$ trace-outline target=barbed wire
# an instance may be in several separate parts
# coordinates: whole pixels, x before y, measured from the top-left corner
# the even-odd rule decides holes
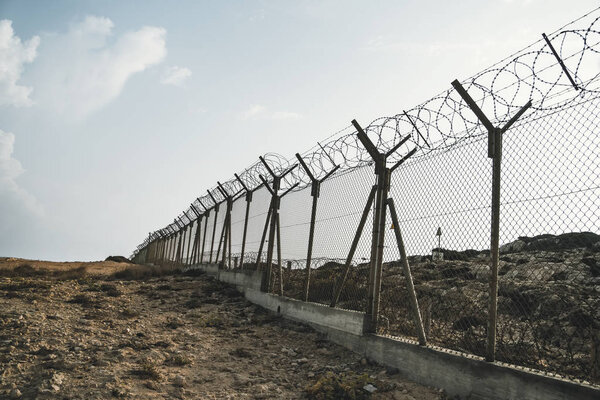
[[[600,68],[600,20],[598,8],[546,36],[547,40],[541,39],[469,78],[461,83],[496,126],[504,123],[528,101],[532,101],[533,114],[552,112],[568,107],[574,101],[599,92]],[[417,149],[410,162],[415,162],[431,153],[445,150],[469,139],[488,133],[457,92],[450,88],[417,106],[392,116],[377,118],[363,129],[381,152],[389,151],[408,135],[409,139],[388,159],[388,163],[396,163],[412,150]],[[270,182],[271,176],[269,169],[276,174],[281,174],[297,162],[276,153],[268,153],[262,157],[264,161],[257,161],[233,177],[215,186],[199,197],[169,225],[153,232],[134,250],[132,257],[153,240],[179,231],[199,217],[227,199],[221,188],[229,196],[240,196],[247,190],[253,191],[263,185],[261,176]],[[337,167],[337,174],[370,164],[374,161],[359,140],[354,127],[347,126],[303,153],[301,157],[315,178],[320,179]],[[295,168],[282,179],[281,190],[300,190],[311,184],[311,179],[303,168]]]

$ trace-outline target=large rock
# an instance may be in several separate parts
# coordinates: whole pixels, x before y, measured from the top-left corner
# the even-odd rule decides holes
[[[600,235],[590,232],[569,232],[557,236],[548,234],[531,237],[519,237],[520,240],[526,243],[526,250],[529,251],[535,250],[550,251],[564,250],[580,248],[584,248],[595,249],[600,239]]]
[[[524,250],[526,246],[526,242],[520,239],[513,242],[508,243],[501,246],[500,245],[499,252],[503,254],[508,253],[510,253],[519,252]]]

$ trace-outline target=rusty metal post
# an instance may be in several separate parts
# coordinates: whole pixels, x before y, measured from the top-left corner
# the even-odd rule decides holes
[[[423,346],[426,345],[426,338],[421,315],[410,268],[408,261],[404,243],[399,225],[398,219],[393,199],[387,198],[387,204],[389,209],[395,235],[401,259],[401,262],[406,280],[409,297],[413,313],[413,318],[417,332],[417,335],[419,339],[419,344]]]
[[[462,98],[488,131],[488,157],[492,159],[492,193],[491,216],[490,259],[491,263],[490,268],[488,325],[487,334],[486,361],[492,362],[495,360],[496,346],[497,318],[498,274],[499,252],[499,236],[500,214],[501,178],[502,145],[503,133],[507,131],[524,113],[532,105],[530,100],[501,128],[494,127],[487,117],[463,87],[458,80],[453,80],[452,85]]]

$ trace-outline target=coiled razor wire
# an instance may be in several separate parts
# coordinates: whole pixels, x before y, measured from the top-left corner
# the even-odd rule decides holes
[[[600,17],[598,8],[547,36],[556,51],[559,61],[546,41],[541,39],[518,52],[465,80],[461,83],[489,117],[492,123],[497,126],[504,123],[529,100],[533,102],[532,109],[539,112],[553,112],[566,108],[573,102],[598,93],[600,76]],[[416,148],[412,162],[431,153],[446,150],[468,139],[487,134],[486,130],[457,92],[450,88],[413,108],[389,117],[379,117],[363,129],[380,151],[384,152],[394,147],[406,134],[411,136],[387,161],[391,164],[397,162],[410,151]],[[360,142],[353,127],[348,126],[303,154],[302,158],[317,179],[323,177],[337,165],[341,173],[372,163],[372,159]],[[199,197],[171,224],[150,234],[133,252],[132,258],[152,240],[179,231],[181,226],[192,222],[197,216],[192,207],[203,212],[225,200],[225,196],[214,186],[209,192]],[[250,191],[262,186],[261,175],[268,179],[270,175],[263,162],[257,161],[234,177],[221,183],[228,195],[243,193],[242,181]],[[311,180],[302,168],[296,168],[281,181],[281,189],[286,190],[297,184],[293,191],[301,190],[311,184]],[[276,153],[268,153],[262,157],[274,173],[279,174],[295,163]]]

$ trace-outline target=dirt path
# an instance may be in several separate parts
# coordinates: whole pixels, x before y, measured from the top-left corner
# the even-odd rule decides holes
[[[141,281],[106,281],[86,276],[75,279],[52,279],[42,276],[0,278],[0,397],[34,399],[98,399],[115,398],[166,399],[170,398],[199,399],[326,398],[327,391],[342,390],[334,383],[341,378],[349,391],[356,390],[357,398],[390,399],[436,399],[444,397],[438,391],[405,381],[394,371],[370,364],[359,356],[326,341],[310,328],[278,318],[249,303],[232,288],[204,276],[173,275]],[[372,396],[362,388],[368,383],[378,388]]]

